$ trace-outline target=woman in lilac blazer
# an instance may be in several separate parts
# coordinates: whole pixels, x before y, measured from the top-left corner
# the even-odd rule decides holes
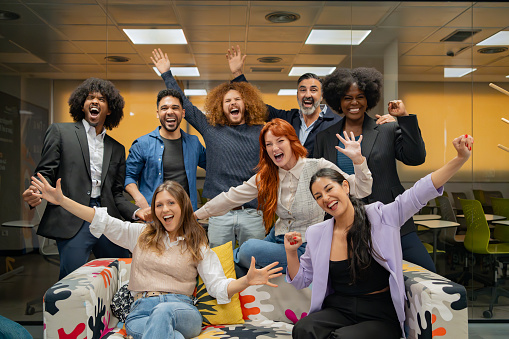
[[[471,136],[465,135],[454,139],[453,143],[458,155],[442,167],[418,181],[414,186],[397,197],[394,202],[386,205],[379,202],[367,205],[349,196],[349,184],[338,172],[328,169],[319,170],[311,179],[310,189],[319,206],[334,217],[308,228],[305,235],[307,242],[306,250],[299,260],[296,249],[302,244],[301,234],[297,232],[286,233],[284,241],[288,264],[287,280],[299,290],[313,283],[310,313],[296,324],[292,333],[293,338],[364,338],[391,339],[404,337],[403,323],[405,319],[404,308],[405,293],[402,269],[402,256],[399,228],[431,199],[442,194],[444,185],[462,166],[469,158],[473,141]]]

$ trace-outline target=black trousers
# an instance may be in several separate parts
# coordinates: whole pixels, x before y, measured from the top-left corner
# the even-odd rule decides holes
[[[355,339],[398,339],[402,337],[401,329],[393,303],[389,291],[381,293],[354,297],[332,294],[325,298],[322,310],[312,313],[298,321],[294,327],[292,333],[292,338],[303,339],[324,339],[328,338]]]

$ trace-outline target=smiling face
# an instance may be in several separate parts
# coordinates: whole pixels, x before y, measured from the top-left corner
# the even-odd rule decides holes
[[[166,231],[169,235],[171,241],[176,241],[176,235],[178,230],[180,226],[181,212],[181,208],[178,203],[176,199],[168,191],[164,190],[156,194],[154,203],[156,204],[154,208],[156,216],[163,226]]]
[[[162,128],[167,132],[171,133],[178,129],[182,120],[185,116],[185,111],[180,103],[179,99],[171,96],[166,96],[160,100],[159,105],[157,112],[157,115],[160,121]]]
[[[368,106],[367,99],[363,91],[358,88],[357,84],[353,83],[349,89],[341,99],[341,110],[345,115],[346,119],[356,121],[363,118]]]
[[[320,103],[322,99],[322,95],[321,84],[319,80],[312,78],[302,80],[298,85],[297,98],[301,113],[305,115],[310,115],[314,113],[319,107]]]
[[[284,136],[275,136],[270,130],[265,133],[265,145],[266,151],[270,158],[277,166],[286,170],[289,170],[294,167],[297,161],[297,158],[293,152],[290,142],[288,138]]]
[[[223,99],[223,111],[231,125],[240,125],[245,123],[245,106],[244,101],[241,95],[238,91],[234,90],[229,90],[225,95]]]
[[[353,222],[354,209],[348,195],[349,193],[349,184],[345,179],[341,184],[327,177],[318,177],[311,187],[311,191],[313,196],[320,207],[327,213],[333,216],[336,220],[345,218],[351,215]]]
[[[86,121],[92,126],[96,128],[96,133],[101,133],[107,116],[111,114],[111,112],[109,109],[107,98],[99,92],[91,92],[87,96],[82,109],[84,113]]]

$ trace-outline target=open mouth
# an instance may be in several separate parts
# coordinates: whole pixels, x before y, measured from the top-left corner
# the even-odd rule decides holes
[[[350,111],[349,112],[354,114],[359,113],[360,109],[358,108],[352,108],[348,110]]]
[[[175,215],[166,215],[168,216],[163,216],[164,221],[167,222],[171,222],[173,220],[174,216]]]
[[[95,107],[90,107],[89,111],[91,116],[95,117],[99,115],[100,111],[99,108],[94,106]]]
[[[312,107],[314,103],[314,100],[311,98],[304,98],[302,102],[304,106],[308,107]]]
[[[337,208],[338,203],[337,201],[334,201],[330,202],[327,206],[329,209],[334,210]]]
[[[240,110],[238,108],[234,108],[230,110],[230,114],[234,116],[238,116],[240,114]]]
[[[170,118],[166,119],[166,122],[169,123],[175,123],[176,121],[176,119],[174,118]]]
[[[280,161],[284,156],[284,153],[277,153],[279,154],[274,154],[274,157],[276,161]]]

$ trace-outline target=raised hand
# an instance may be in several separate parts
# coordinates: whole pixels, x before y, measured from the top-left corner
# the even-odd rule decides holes
[[[303,242],[302,241],[301,233],[297,232],[289,232],[285,234],[284,239],[284,243],[285,251],[295,251],[301,246]]]
[[[227,51],[226,57],[228,61],[231,72],[235,78],[242,74],[242,69],[244,65],[245,59],[247,55],[242,55],[239,45],[237,45],[236,50],[233,45],[230,50],[229,48]]]
[[[406,108],[402,100],[393,100],[388,103],[388,110],[389,114],[395,117],[406,116],[410,115],[406,112]]]
[[[33,193],[34,196],[45,199],[45,200],[56,205],[60,205],[64,198],[61,187],[61,179],[57,180],[55,188],[51,186],[45,178],[39,173],[37,173],[38,179],[33,176],[31,177],[32,181],[32,185],[36,187],[36,189],[41,193]]]
[[[455,148],[457,152],[457,156],[460,158],[467,159],[470,157],[472,148],[474,141],[473,137],[467,134],[466,134],[454,139],[453,141],[453,145]]]
[[[378,125],[380,125],[391,122],[395,122],[396,120],[393,116],[389,114],[379,115],[378,114],[374,116],[377,118],[376,123]]]
[[[336,136],[343,144],[346,148],[342,148],[338,146],[335,146],[336,149],[350,158],[355,165],[363,163],[364,159],[361,152],[361,142],[363,138],[361,134],[358,141],[356,141],[353,132],[350,132],[350,138],[345,130],[343,133],[346,138],[342,138],[338,133]]]
[[[277,285],[270,282],[269,283],[269,279],[272,279],[282,275],[280,271],[284,268],[281,267],[273,268],[279,264],[279,262],[274,262],[260,269],[256,269],[255,264],[255,258],[251,256],[251,264],[246,276],[248,285],[260,285],[264,284],[273,287],[277,287]]]
[[[152,61],[160,73],[162,74],[170,70],[170,66],[171,64],[167,54],[165,52],[164,55],[162,51],[159,47],[159,49],[154,49],[152,52],[153,57],[150,57]]]
[[[39,192],[35,186],[31,185],[30,186],[30,187],[23,192],[22,195],[23,200],[28,203],[31,207],[35,207],[39,205],[42,201],[40,197],[37,196],[33,194],[35,193],[39,193]]]

